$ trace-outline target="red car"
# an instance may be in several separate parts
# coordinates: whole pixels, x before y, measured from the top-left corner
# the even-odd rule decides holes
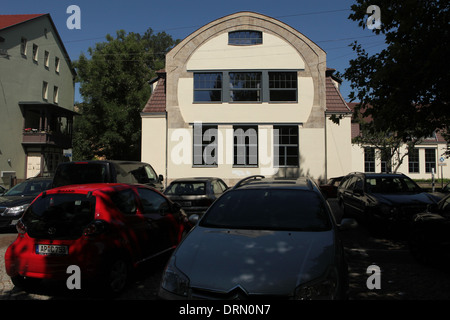
[[[97,184],[73,185],[47,190],[39,195],[25,212],[17,224],[18,237],[8,248],[5,254],[5,265],[7,273],[15,285],[23,286],[32,278],[66,280],[70,275],[67,268],[72,265],[79,266],[81,280],[101,280],[94,283],[100,284],[110,292],[118,294],[125,286],[131,271],[141,263],[175,248],[190,227],[186,214],[174,203],[153,188],[143,185],[113,184]]]

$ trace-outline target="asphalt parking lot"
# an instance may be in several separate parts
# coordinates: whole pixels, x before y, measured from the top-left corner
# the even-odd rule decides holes
[[[450,270],[422,265],[416,262],[410,254],[406,241],[399,239],[373,238],[362,225],[342,232],[342,237],[348,258],[350,287],[349,294],[349,300],[450,300]],[[52,283],[46,283],[28,292],[23,291],[12,284],[4,269],[4,254],[7,247],[15,238],[17,234],[9,233],[1,233],[0,238],[0,300],[50,300],[89,299],[104,298],[87,294],[82,290],[69,290],[62,286]],[[163,269],[168,256],[158,261],[143,267],[137,274],[125,292],[115,299],[122,300],[157,300],[157,294]],[[379,276],[380,284],[379,289],[375,288],[371,289],[367,288],[367,281],[372,274],[367,268],[374,265],[379,267],[380,272]],[[334,199],[329,199],[330,204],[338,220],[340,219],[340,211]]]

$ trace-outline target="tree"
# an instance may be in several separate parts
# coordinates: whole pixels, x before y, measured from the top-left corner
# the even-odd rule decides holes
[[[355,107],[355,115],[362,114],[366,117],[370,116],[373,120],[369,129],[372,133],[393,132],[406,143],[411,141],[416,137],[426,137],[436,130],[441,132],[450,143],[449,75],[448,60],[450,53],[449,2],[437,0],[379,0],[377,4],[381,13],[381,28],[371,30],[380,36],[384,35],[387,48],[376,54],[370,56],[356,40],[353,44],[353,49],[357,54],[357,58],[350,61],[350,66],[345,70],[343,77],[350,81],[352,90],[349,99],[359,101],[359,107]],[[357,21],[362,28],[366,28],[367,9],[373,2],[366,0],[357,0],[348,19]]]
[[[107,42],[96,43],[95,48],[88,48],[89,60],[83,53],[74,64],[78,74],[77,80],[80,84],[80,93],[84,100],[78,107],[81,115],[76,118],[74,126],[74,159],[88,159],[99,158],[129,160],[140,160],[141,140],[141,121],[140,114],[151,93],[148,81],[156,75],[156,71],[164,67],[165,53],[178,42],[163,32],[155,35],[149,28],[144,35],[133,33],[126,34],[123,30],[117,31],[116,39],[108,34],[106,38]]]

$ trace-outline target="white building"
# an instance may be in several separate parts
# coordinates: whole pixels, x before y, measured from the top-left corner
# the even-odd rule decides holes
[[[165,70],[161,70],[153,83],[154,90],[142,113],[142,161],[148,162],[169,181],[179,177],[202,176],[219,176],[231,185],[245,176],[258,174],[281,177],[293,177],[307,175],[319,181],[352,171],[351,112],[339,92],[340,79],[333,76],[334,69],[327,68],[325,52],[311,40],[293,28],[273,18],[253,12],[240,12],[213,21],[194,32],[182,41],[167,54]],[[329,119],[332,114],[343,115],[337,125]]]

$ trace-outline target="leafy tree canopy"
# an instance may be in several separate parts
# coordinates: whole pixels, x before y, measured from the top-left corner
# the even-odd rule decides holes
[[[166,53],[179,41],[164,32],[154,34],[152,29],[148,29],[143,35],[135,33],[127,33],[123,30],[118,30],[115,38],[108,34],[105,42],[97,43],[94,48],[88,48],[89,58],[82,54],[74,64],[78,74],[77,80],[80,84],[80,93],[85,101],[78,106],[81,116],[76,117],[74,139],[74,158],[79,160],[98,158],[130,160],[140,160],[141,138],[141,121],[140,114],[151,93],[148,81],[156,76],[156,71],[164,67]]]
[[[380,9],[381,29],[372,28],[372,32],[385,36],[386,48],[377,54],[369,55],[357,41],[352,44],[358,58],[350,61],[350,65],[342,76],[350,81],[352,90],[349,98],[360,102],[360,107],[355,108],[355,113],[361,113],[372,118],[371,130],[375,132],[394,132],[406,142],[416,138],[428,136],[435,130],[440,131],[450,142],[449,75],[448,58],[450,54],[449,38],[450,5],[448,1],[432,0],[379,0],[376,4]],[[367,8],[374,3],[366,0],[356,0],[356,4],[352,5],[349,19],[356,21],[363,28],[367,28],[366,22],[368,17]]]

